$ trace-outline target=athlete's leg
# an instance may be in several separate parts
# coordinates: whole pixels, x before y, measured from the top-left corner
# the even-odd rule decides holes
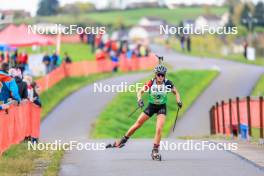
[[[166,116],[165,114],[158,114],[157,117],[156,127],[156,131],[154,139],[154,143],[151,155],[152,157],[152,159],[159,160],[161,160],[161,155],[159,153],[159,146],[161,138],[162,132],[162,131],[164,124]]]
[[[163,126],[164,126],[166,116],[164,115],[166,114],[158,114],[157,116],[156,127],[156,131],[154,139],[154,145],[157,144],[155,145],[159,146],[161,138]]]
[[[149,119],[149,116],[147,115],[143,112],[142,112],[135,123],[133,124],[127,132],[125,136],[130,137],[132,135],[133,135],[134,132],[143,125],[145,121]]]

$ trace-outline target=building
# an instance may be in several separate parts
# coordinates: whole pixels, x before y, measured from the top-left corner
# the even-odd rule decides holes
[[[195,27],[196,29],[200,29],[204,27],[205,26],[209,26],[209,28],[213,28],[217,29],[216,28],[225,26],[225,25],[228,21],[228,13],[226,13],[221,16],[214,15],[212,14],[199,16],[195,21]]]
[[[161,35],[160,34],[160,26],[163,25],[163,26],[167,25],[167,21],[163,19],[156,17],[148,16],[144,16],[146,17],[143,17],[139,20],[137,28],[138,27],[143,28],[148,34],[149,37],[153,37]]]
[[[0,10],[0,25],[3,24],[9,24],[14,22],[12,21],[16,18],[28,18],[30,17],[30,13],[23,10]]]
[[[143,26],[158,26],[167,24],[166,20],[159,18],[158,17],[146,16],[147,17],[142,17],[139,21],[138,25]]]

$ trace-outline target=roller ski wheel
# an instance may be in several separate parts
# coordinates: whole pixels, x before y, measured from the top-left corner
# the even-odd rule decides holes
[[[162,159],[161,154],[158,153],[158,149],[153,149],[151,154],[152,160],[157,161],[161,161]]]

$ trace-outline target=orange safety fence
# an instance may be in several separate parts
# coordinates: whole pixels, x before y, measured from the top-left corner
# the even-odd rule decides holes
[[[84,76],[97,73],[111,72],[116,65],[118,66],[120,70],[124,72],[142,70],[153,69],[158,62],[155,55],[151,54],[147,57],[139,57],[141,58],[136,57],[129,59],[128,59],[123,55],[120,56],[120,60],[117,64],[108,59],[104,60],[90,61],[84,61],[76,62],[69,64],[63,64],[59,67],[54,70],[47,75],[43,77],[36,81],[39,86],[41,89],[41,91],[44,91],[51,87],[63,79],[67,77]]]
[[[264,108],[263,97],[255,98],[247,97],[242,99],[236,98],[235,100],[231,100],[231,99],[227,102],[222,101],[221,103],[217,103],[211,108],[210,112],[211,134],[217,134],[234,135],[234,133],[241,134],[241,129],[246,127],[247,135],[252,136],[253,130],[259,130],[255,133],[261,138],[263,138],[264,114],[263,110]]]
[[[13,144],[17,144],[21,142],[25,137],[30,136],[35,138],[39,138],[40,134],[40,114],[41,108],[34,104],[35,103],[28,102],[20,105],[19,106],[11,105],[8,111],[0,111],[0,155]]]
[[[41,78],[36,81],[42,92],[50,88],[66,77],[82,76],[86,76],[91,74],[107,72],[111,72],[116,65],[117,65],[122,72],[131,71],[151,69],[155,66],[158,62],[156,58],[152,53],[147,57],[136,58],[129,59],[125,58],[126,57],[121,55],[119,63],[115,63],[110,60],[86,61],[76,62],[69,64],[63,64],[59,67],[54,70],[47,75]],[[40,133],[40,119],[41,109],[33,103],[29,102],[18,106],[11,105],[8,111],[0,111],[0,155],[13,144],[17,144],[23,140],[27,136],[38,138]]]

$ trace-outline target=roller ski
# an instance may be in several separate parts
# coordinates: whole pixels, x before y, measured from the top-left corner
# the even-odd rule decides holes
[[[151,155],[152,159],[153,160],[157,161],[161,161],[162,160],[161,155],[159,152],[158,148],[153,148],[152,151]]]
[[[129,138],[130,137],[123,136],[125,137],[121,137],[123,138],[119,141],[117,141],[112,144],[110,144],[106,145],[106,148],[121,148],[125,146],[125,144]]]

